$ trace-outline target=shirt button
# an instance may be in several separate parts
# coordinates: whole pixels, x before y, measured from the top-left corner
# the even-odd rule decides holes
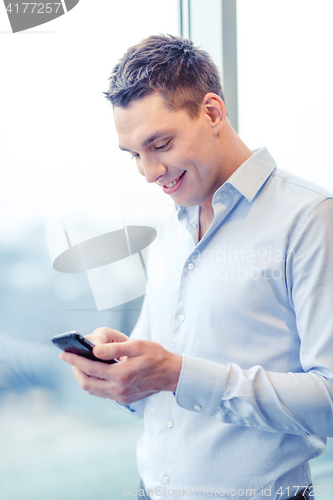
[[[163,482],[165,483],[169,483],[170,482],[170,478],[168,476],[164,476],[163,478]]]
[[[195,405],[194,404],[194,409],[197,411],[201,411],[202,409],[201,405],[197,405],[199,404]]]
[[[194,264],[193,263],[189,263],[187,267],[188,267],[189,270],[193,270],[194,268]]]
[[[184,315],[180,315],[179,318],[179,319],[182,323],[183,321],[184,323],[185,317]]]
[[[167,427],[172,428],[174,426],[174,422],[172,421],[168,421],[167,423]]]

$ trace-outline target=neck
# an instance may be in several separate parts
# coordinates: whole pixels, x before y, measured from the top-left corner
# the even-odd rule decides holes
[[[241,165],[253,154],[252,152],[241,139],[232,127],[228,119],[227,119],[218,137],[218,148],[219,152],[218,156],[218,160],[220,167],[220,175],[217,189],[227,181],[227,180],[235,171]],[[213,211],[211,204],[212,200],[212,196],[210,200],[206,199],[200,206],[202,212],[205,212],[207,216],[212,215]]]
[[[203,211],[200,206],[199,219],[199,235],[198,237],[199,241],[201,240],[205,233],[206,233],[212,222],[214,217],[214,212],[212,207],[210,205],[211,212],[209,213]]]
[[[221,175],[219,185],[216,189],[226,182],[227,180],[237,169],[241,165],[253,154],[252,152],[241,139],[232,127],[228,119],[218,137],[220,156],[219,160],[221,167]],[[214,216],[214,212],[212,206],[212,197],[203,201],[200,205],[200,219],[199,240],[203,236],[213,220]]]

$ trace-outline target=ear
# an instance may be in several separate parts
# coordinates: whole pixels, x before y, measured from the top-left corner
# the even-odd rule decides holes
[[[226,109],[223,100],[217,95],[213,93],[207,93],[202,100],[201,109],[214,133],[217,136],[222,129],[225,123],[227,116]]]

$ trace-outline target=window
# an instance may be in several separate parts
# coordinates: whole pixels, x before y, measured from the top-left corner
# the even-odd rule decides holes
[[[0,498],[81,500],[121,498],[124,486],[137,489],[139,478],[136,466],[135,447],[143,426],[141,421],[123,413],[107,401],[84,394],[74,380],[70,368],[59,361],[59,352],[49,343],[52,335],[75,329],[84,335],[105,324],[129,333],[140,310],[141,298],[124,305],[98,312],[85,273],[59,273],[52,269],[45,233],[45,220],[65,206],[75,206],[86,199],[109,197],[114,193],[124,202],[120,208],[125,221],[131,211],[125,207],[141,205],[140,216],[153,223],[151,212],[162,213],[170,208],[167,197],[149,185],[149,200],[145,183],[127,154],[119,152],[112,116],[112,106],[103,97],[111,70],[126,49],[151,34],[162,33],[179,34],[179,0],[123,0],[119,2],[100,0],[96,2],[82,2],[68,14],[38,28],[16,34],[0,35],[3,49],[0,101],[1,117],[0,228],[1,310],[0,395],[1,401],[0,418],[2,429],[0,440]],[[9,26],[5,11],[0,7],[0,30],[8,30]]]

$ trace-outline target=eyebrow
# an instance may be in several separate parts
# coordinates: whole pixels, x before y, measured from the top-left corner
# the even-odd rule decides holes
[[[168,130],[159,130],[150,135],[147,139],[145,139],[141,145],[142,148],[146,147],[148,145],[158,139],[164,136],[166,136],[174,132],[171,131],[171,129],[166,129]],[[122,151],[126,151],[129,152],[131,151],[119,145],[119,147]]]

